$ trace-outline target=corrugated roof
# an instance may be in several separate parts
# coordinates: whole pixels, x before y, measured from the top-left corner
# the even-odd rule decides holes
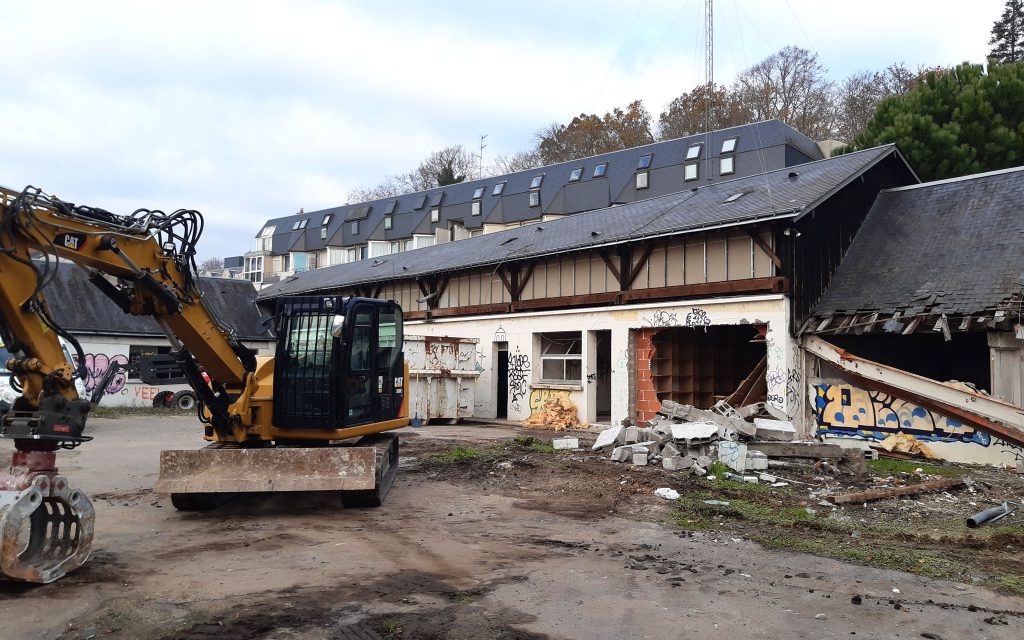
[[[996,309],[1024,291],[1024,167],[883,191],[876,200],[820,302],[814,308],[813,315],[820,317],[841,313],[880,312],[971,314]]]
[[[304,272],[260,291],[260,299],[465,269],[656,236],[663,236],[784,216],[794,216],[809,207],[814,207],[840,187],[884,158],[897,153],[894,144],[801,165],[797,176],[789,168],[712,184],[663,196],[578,214],[565,218],[372,259]],[[730,195],[741,192],[746,194],[734,202],[723,204]]]
[[[117,335],[165,336],[152,317],[126,314],[111,300],[94,287],[82,270],[71,264],[61,262],[57,267],[55,277],[43,292],[53,315],[58,324],[73,334],[77,333]],[[258,326],[263,317],[255,303],[256,291],[252,283],[246,280],[225,278],[200,278],[199,285],[204,295],[204,303],[222,322],[235,330],[239,338],[259,340],[272,338],[267,329]]]

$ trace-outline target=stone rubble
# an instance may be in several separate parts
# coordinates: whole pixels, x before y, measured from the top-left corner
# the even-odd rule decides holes
[[[766,472],[770,468],[787,468],[796,463],[774,460],[758,448],[787,447],[786,443],[798,443],[796,431],[791,422],[770,417],[763,402],[736,408],[722,404],[709,411],[666,400],[655,418],[649,421],[646,427],[632,426],[617,426],[606,429],[599,433],[593,447],[595,451],[603,451],[612,461],[640,466],[656,465],[673,472],[688,472],[695,476],[704,477],[714,462],[724,463],[732,472],[724,475],[746,482],[785,486],[784,480]]]

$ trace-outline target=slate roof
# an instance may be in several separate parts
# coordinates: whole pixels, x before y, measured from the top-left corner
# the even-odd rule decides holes
[[[651,186],[641,197],[651,197],[677,191],[682,183],[681,170],[686,151],[691,144],[706,141],[704,133],[500,176],[495,176],[379,200],[351,204],[267,220],[255,234],[257,238],[268,225],[275,227],[271,253],[277,255],[299,250],[312,251],[329,246],[355,246],[370,240],[391,240],[410,237],[417,233],[433,234],[434,225],[429,220],[430,207],[440,201],[441,208],[438,226],[444,227],[449,220],[459,220],[468,229],[480,228],[485,223],[507,223],[538,219],[542,213],[573,213],[636,198],[628,192],[641,155],[653,154],[650,170],[652,175],[674,167],[679,175],[677,179],[651,180]],[[820,159],[822,155],[815,142],[779,120],[771,120],[715,131],[710,134],[710,149],[702,149],[701,184],[707,184],[706,159],[718,159],[723,140],[737,136],[737,175],[744,173],[739,161],[744,154],[753,154],[749,162],[751,171],[761,172],[766,161],[770,169]],[[532,179],[538,175],[545,175],[540,190],[540,208],[531,208],[526,205]],[[473,216],[470,210],[475,190],[482,185],[481,215]],[[320,235],[321,222],[326,214],[331,214],[326,241]],[[608,162],[606,176],[593,178],[594,166]],[[354,219],[352,215],[361,216],[358,233],[353,234],[346,222]],[[570,172],[579,167],[585,168],[579,182],[569,183]],[[393,208],[392,229],[383,230],[383,217]],[[505,182],[504,192],[499,196],[493,196],[494,185]],[[309,220],[305,229],[292,229],[303,218]],[[785,147],[785,153],[770,152]]]
[[[814,308],[813,315],[820,318],[838,313],[869,312],[915,314],[973,314],[1002,307],[1010,299],[1024,292],[1024,167],[887,190],[880,193],[820,302]]]
[[[261,290],[259,299],[324,290],[498,264],[509,261],[619,243],[649,237],[672,235],[781,217],[794,217],[813,208],[843,186],[885,158],[898,153],[893,144],[752,176],[715,183],[662,196],[578,214],[564,218],[385,256],[303,272]],[[726,199],[737,193],[744,195],[726,204]]]
[[[111,335],[165,336],[153,318],[126,314],[88,281],[85,273],[72,264],[60,262],[57,266],[56,276],[43,291],[55,321],[71,333]],[[263,317],[255,303],[256,289],[248,280],[225,278],[200,278],[200,288],[204,294],[204,302],[223,323],[235,329],[239,338],[249,340],[267,340],[272,338],[267,330],[258,326]]]

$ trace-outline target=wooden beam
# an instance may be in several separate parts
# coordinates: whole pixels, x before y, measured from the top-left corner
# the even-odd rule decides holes
[[[943,490],[958,487],[965,483],[964,478],[947,478],[929,482],[890,488],[884,488],[860,492],[831,496],[826,496],[826,499],[834,504],[855,504],[908,495],[915,495],[927,492]]]
[[[754,242],[771,260],[777,269],[781,270],[783,265],[781,259],[761,236],[751,229],[746,229],[746,231],[750,236]]]
[[[429,286],[423,278],[417,278],[416,282],[422,295],[425,296],[429,295],[430,291]]]
[[[502,282],[504,287],[510,296],[514,296],[514,290],[512,285],[505,273],[503,268],[499,267],[497,272]]]
[[[511,307],[510,303],[495,303],[491,304],[486,304],[438,309],[432,310],[431,317],[454,317],[468,315],[486,315],[504,313],[508,313]]]
[[[435,290],[436,294],[431,300],[432,304],[430,305],[432,309],[436,308],[449,283],[450,277],[447,273],[442,278],[440,283]]]
[[[628,279],[623,289],[630,289],[649,258],[654,248],[654,242],[648,242],[644,247],[642,252],[637,260],[633,264],[629,274]]]
[[[518,301],[512,304],[512,311],[584,306],[607,305],[617,303],[619,292],[606,293],[544,298]]]
[[[373,290],[373,294],[369,297],[377,299],[379,297],[383,289],[383,284],[377,284]]]
[[[770,277],[739,280],[729,280],[716,282],[702,283],[625,291],[621,293],[622,301],[654,300],[678,297],[681,298],[725,294],[756,293],[776,293],[785,292],[787,288],[785,278],[779,277]]]
[[[597,252],[604,262],[616,280],[616,281],[620,288],[622,287],[622,278],[618,268],[603,250],[598,250]]]
[[[533,261],[528,264],[525,272],[521,274],[518,285],[518,289],[513,300],[517,301],[521,298],[522,294],[532,275],[537,262],[538,261]]]

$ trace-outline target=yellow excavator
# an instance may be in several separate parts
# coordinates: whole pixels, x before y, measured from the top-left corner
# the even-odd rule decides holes
[[[0,420],[0,437],[13,440],[14,452],[9,472],[0,474],[0,579],[48,583],[84,564],[91,550],[95,513],[87,496],[58,471],[55,454],[93,439],[84,431],[92,403],[76,393],[75,376],[85,376],[82,348],[52,317],[43,294],[59,258],[84,268],[96,289],[79,295],[107,294],[125,313],[153,316],[171,343],[173,359],[199,398],[198,417],[209,445],[199,450],[162,451],[156,493],[167,493],[178,510],[211,510],[238,493],[285,491],[336,491],[346,506],[379,506],[393,483],[398,465],[398,438],[391,431],[408,425],[408,370],[404,362],[402,309],[393,301],[331,296],[280,298],[270,318],[276,338],[275,357],[254,356],[204,303],[197,281],[195,249],[203,228],[203,216],[194,210],[163,211],[142,209],[126,216],[63,201],[31,186],[18,193],[0,188],[0,336],[12,355],[5,364],[21,392]],[[77,353],[77,365],[66,358],[60,337]]]

